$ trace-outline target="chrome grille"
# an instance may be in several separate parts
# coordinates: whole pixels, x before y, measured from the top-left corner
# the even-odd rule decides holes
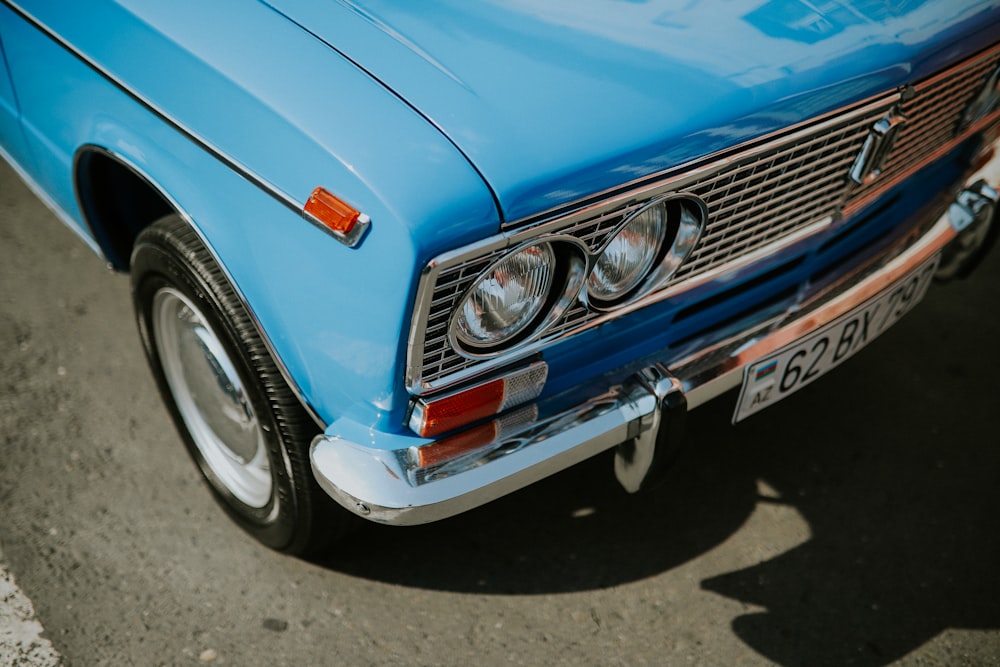
[[[422,360],[425,382],[430,382],[470,366],[469,360],[456,354],[448,339],[448,328],[451,315],[457,307],[461,297],[477,276],[503,255],[502,249],[442,272],[439,275],[428,315]]]
[[[793,143],[742,159],[730,168],[695,183],[687,189],[701,197],[708,206],[709,222],[699,246],[673,279],[674,284],[700,272],[713,269],[834,214],[848,187],[845,175],[864,142],[870,126],[887,112],[892,103],[886,103],[865,114]]]
[[[708,207],[708,222],[699,245],[678,272],[660,291],[682,289],[685,283],[713,271],[722,270],[837,215],[845,205],[874,197],[954,139],[962,114],[1000,58],[1000,51],[992,50],[913,87],[913,97],[903,101],[896,90],[863,105],[821,119],[698,165],[687,165],[638,190],[619,195],[603,203],[556,216],[449,255],[431,264],[421,285],[408,359],[407,384],[417,394],[445,386],[508,359],[467,358],[453,349],[448,338],[449,320],[472,282],[513,245],[529,238],[555,233],[575,236],[596,253],[616,227],[653,197],[672,192],[687,192],[701,197]],[[899,105],[906,119],[878,180],[864,186],[853,187],[847,176],[874,123]],[[614,316],[590,310],[579,302],[567,310],[542,339],[521,353]]]
[[[790,144],[783,144],[762,153],[753,152],[678,188],[702,197],[708,208],[708,223],[697,248],[664,288],[676,285],[695,275],[715,269],[833,215],[844,197],[848,184],[845,175],[864,141],[871,125],[885,114],[892,105],[891,100],[868,109],[865,113],[821,130]],[[562,320],[552,328],[550,336],[559,336],[603,315],[578,304],[564,315]],[[589,243],[594,250],[603,239],[602,234],[615,226],[603,224],[599,233],[590,220],[567,230],[577,237],[595,240]],[[642,203],[627,208],[615,217],[616,224]]]
[[[915,86],[913,98],[901,101],[901,112],[908,122],[901,127],[896,143],[885,164],[879,179],[852,192],[851,200],[855,201],[870,197],[873,191],[884,189],[887,184],[898,180],[913,168],[919,166],[936,152],[949,144],[960,129],[959,124],[967,107],[985,84],[988,77],[1000,62],[1000,53],[994,50],[964,63],[959,67]]]

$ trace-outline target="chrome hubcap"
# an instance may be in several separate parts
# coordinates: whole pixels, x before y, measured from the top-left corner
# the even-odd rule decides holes
[[[261,428],[233,364],[205,317],[189,299],[175,289],[167,287],[159,290],[153,298],[152,321],[157,349],[165,375],[181,415],[201,455],[220,482],[240,501],[254,508],[263,508],[271,497],[273,485]]]

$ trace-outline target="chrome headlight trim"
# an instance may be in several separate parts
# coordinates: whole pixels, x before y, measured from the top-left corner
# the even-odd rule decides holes
[[[642,215],[657,207],[665,207],[665,228],[650,263],[641,276],[619,294],[610,298],[600,298],[588,289],[588,304],[596,311],[613,310],[617,307],[640,298],[662,286],[673,277],[698,244],[708,219],[708,208],[702,199],[690,193],[681,192],[666,195],[653,199],[625,219],[621,225],[608,235],[608,240],[593,257],[594,269],[588,277],[588,288],[592,277],[604,254],[621,234]]]
[[[650,202],[631,215],[612,233],[593,259],[593,265],[586,282],[588,301],[593,305],[612,305],[628,298],[649,276],[676,226],[672,221],[665,197]]]
[[[530,326],[545,306],[553,287],[557,265],[556,255],[550,243],[543,241],[526,245],[507,254],[481,274],[466,291],[460,300],[451,322],[451,333],[454,342],[462,349],[476,350],[503,347]]]
[[[560,318],[569,306],[578,299],[582,292],[589,265],[586,248],[578,239],[567,236],[551,236],[532,240],[521,244],[504,253],[479,274],[471,286],[459,299],[459,306],[451,316],[448,325],[448,340],[454,350],[464,357],[472,359],[487,359],[519,349],[543,336],[547,328]],[[526,317],[517,330],[495,341],[479,345],[462,335],[459,321],[462,315],[462,308],[475,288],[501,265],[529,249],[545,246],[552,253],[553,265],[547,292],[539,307],[530,317]]]

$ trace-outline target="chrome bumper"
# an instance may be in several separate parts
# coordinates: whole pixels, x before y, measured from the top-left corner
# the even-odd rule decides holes
[[[815,331],[875,296],[939,253],[943,256],[943,278],[962,269],[949,265],[949,257],[959,262],[973,254],[968,245],[985,237],[996,207],[997,195],[982,179],[984,169],[936,222],[917,239],[907,238],[879,257],[877,265],[869,263],[841,277],[790,312],[756,326],[718,344],[669,364],[653,363],[622,382],[589,394],[589,400],[574,403],[572,394],[557,395],[496,421],[498,436],[482,446],[432,469],[419,468],[414,448],[433,443],[417,437],[376,432],[351,422],[336,422],[312,443],[311,464],[320,486],[344,507],[373,521],[398,525],[419,524],[441,519],[481,505],[613,447],[627,443],[617,451],[615,467],[619,479],[630,492],[640,488],[671,447],[684,412],[740,385],[746,366]],[[997,183],[1000,158],[987,165],[989,182]]]

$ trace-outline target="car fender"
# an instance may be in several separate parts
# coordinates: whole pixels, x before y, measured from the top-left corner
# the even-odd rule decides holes
[[[43,2],[2,5],[5,45],[33,156],[24,169],[72,220],[82,221],[71,167],[81,146],[99,146],[148,180],[190,220],[231,279],[302,398],[323,424],[346,414],[364,423],[401,424],[405,401],[398,393],[417,268],[438,252],[498,230],[497,208],[487,186],[462,155],[420,116],[351,63],[260,5],[245,6],[247,21],[265,24],[282,48],[268,47],[288,85],[275,93],[273,76],[263,83],[248,69],[225,72],[235,57],[225,49],[238,30],[205,30],[201,44],[179,44],[163,32],[147,34],[143,58],[130,58],[126,43],[112,39],[124,21],[141,22],[138,11],[154,11],[154,3],[133,2],[127,9],[112,3],[54,8]],[[350,249],[302,218],[301,207],[316,186],[324,186],[372,218],[372,228],[359,248]],[[139,86],[141,68],[164,67],[177,62],[166,83]],[[213,3],[187,3],[169,8],[179,14],[220,11]],[[241,111],[216,126],[218,104]],[[313,104],[279,98],[313,82],[302,92]],[[213,83],[220,85],[209,100],[190,100]],[[292,70],[294,61],[311,63],[307,69]],[[315,82],[319,70],[330,85]]]

